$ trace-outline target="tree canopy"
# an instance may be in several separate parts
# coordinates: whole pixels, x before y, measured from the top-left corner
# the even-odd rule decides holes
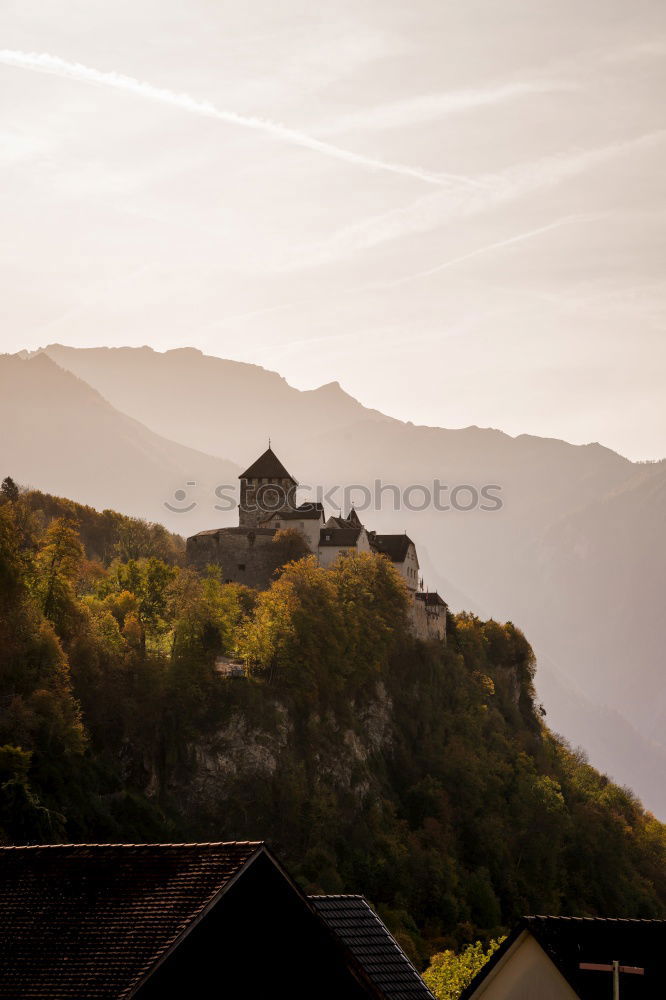
[[[484,622],[469,614],[448,615],[448,643],[415,641],[408,627],[409,596],[389,559],[371,554],[343,556],[328,570],[286,545],[287,563],[263,593],[223,582],[218,569],[186,567],[179,544],[164,532],[109,511],[99,513],[48,496],[7,491],[0,508],[0,840],[16,843],[45,840],[269,839],[310,892],[363,892],[418,963],[435,954],[429,976],[443,998],[488,954],[488,945],[525,912],[666,917],[666,833],[633,795],[593,769],[583,755],[549,732],[534,696],[534,655],[524,635],[511,623]]]

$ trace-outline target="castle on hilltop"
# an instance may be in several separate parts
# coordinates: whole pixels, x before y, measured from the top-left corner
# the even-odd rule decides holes
[[[419,637],[446,640],[446,604],[436,592],[423,591],[419,575],[419,563],[415,543],[405,534],[380,534],[365,527],[353,506],[347,516],[326,516],[323,504],[314,502],[297,505],[296,494],[298,483],[285,468],[270,447],[240,476],[239,526],[201,531],[187,539],[187,558],[195,565],[216,564],[221,566],[226,582],[235,582],[262,589],[268,587],[276,569],[285,561],[282,548],[275,543],[286,537],[280,533],[290,529],[299,535],[303,543],[303,553],[309,550],[323,567],[329,567],[340,555],[355,552],[380,553],[388,557],[405,582],[412,600],[412,619],[414,631]]]

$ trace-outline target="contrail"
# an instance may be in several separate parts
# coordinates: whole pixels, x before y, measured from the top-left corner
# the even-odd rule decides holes
[[[530,239],[547,232],[575,223],[602,219],[604,214],[582,214],[569,216],[535,229],[521,233],[509,238],[491,243],[475,250],[448,260],[443,263],[422,271],[416,272],[393,280],[368,282],[345,289],[343,298],[368,291],[385,290],[421,278],[425,278],[475,257]],[[261,315],[290,310],[300,305],[316,301],[321,301],[320,297],[310,297],[227,316],[208,325],[199,332],[208,332],[217,328],[223,327],[227,324],[254,318]],[[341,339],[337,335],[326,339]],[[289,342],[288,346],[293,346],[296,342]]]
[[[319,134],[329,136],[356,129],[372,130],[398,128],[440,119],[447,115],[459,114],[529,96],[574,89],[574,84],[563,80],[538,79],[531,81],[498,84],[482,89],[471,89],[439,93],[426,94],[351,112],[340,116],[327,127],[317,130]]]
[[[353,252],[364,251],[408,235],[433,231],[461,218],[469,218],[518,200],[537,191],[561,184],[617,158],[640,149],[651,148],[666,139],[666,129],[662,128],[629,139],[619,140],[600,147],[547,156],[539,160],[515,165],[496,173],[477,175],[477,190],[453,192],[441,189],[421,195],[411,204],[395,208],[344,227],[321,241],[295,253],[292,258],[282,262],[280,269],[284,271],[319,266],[334,260],[345,259]]]
[[[191,113],[219,120],[234,125],[259,131],[285,142],[358,166],[408,177],[434,185],[446,187],[476,187],[473,181],[456,175],[436,173],[402,164],[388,162],[359,154],[264,118],[244,115],[217,107],[209,101],[200,101],[187,94],[170,91],[122,74],[97,70],[79,63],[73,63],[47,53],[34,53],[3,49],[0,53],[0,63],[6,65],[116,89],[146,99],[169,105]]]
[[[425,270],[413,273],[388,282],[378,283],[375,287],[385,288],[397,286],[418,279],[428,277],[481,255],[530,239],[547,232],[572,224],[601,218],[603,216],[598,215],[571,215],[538,228],[518,234],[512,237],[489,244],[467,253],[448,260],[440,264]]]

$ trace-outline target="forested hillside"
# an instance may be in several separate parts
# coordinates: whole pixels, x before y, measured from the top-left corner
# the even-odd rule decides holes
[[[490,427],[427,427],[397,420],[363,406],[334,382],[311,391],[298,391],[276,372],[184,348],[160,352],[147,347],[75,348],[54,344],[30,357],[0,357],[6,384],[0,409],[12,433],[5,447],[6,470],[26,484],[163,523],[183,536],[232,523],[230,511],[219,510],[216,486],[237,483],[237,475],[263,448],[270,433],[285,466],[303,484],[336,488],[329,506],[349,508],[342,487],[356,483],[361,489],[348,499],[360,502],[380,483],[402,490],[401,510],[395,511],[391,489],[360,515],[370,528],[386,532],[405,529],[417,545],[422,574],[430,587],[447,593],[451,607],[520,622],[539,656],[538,691],[552,726],[575,743],[583,743],[596,765],[635,789],[654,812],[666,820],[666,703],[663,692],[659,601],[666,586],[666,465],[634,463],[598,443],[582,445],[524,434],[514,437]],[[497,511],[442,509],[441,504],[421,504],[420,485],[431,490],[436,479],[443,485],[445,509],[456,485],[499,485],[504,506]],[[183,489],[187,501],[174,504],[174,491]],[[404,502],[415,485],[417,504]]]
[[[182,564],[182,545],[162,529],[39,494],[21,494],[6,480],[0,498],[0,835],[5,842],[53,841],[267,838],[309,891],[362,892],[370,898],[417,960],[439,948],[498,934],[524,912],[666,916],[666,831],[628,792],[615,786],[549,733],[534,697],[534,657],[519,628],[461,614],[449,617],[449,644],[422,645],[411,638],[406,627],[406,593],[391,564],[381,556],[347,557],[327,572],[307,557],[287,565],[268,591],[258,594]],[[246,662],[246,676],[224,676],[218,666],[224,654]]]

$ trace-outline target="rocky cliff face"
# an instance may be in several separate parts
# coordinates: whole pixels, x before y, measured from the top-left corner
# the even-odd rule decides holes
[[[179,804],[186,815],[209,815],[235,811],[240,789],[260,788],[259,798],[274,783],[280,783],[289,774],[299,770],[314,794],[343,794],[360,803],[370,796],[378,797],[381,793],[377,764],[390,751],[394,729],[393,703],[383,682],[378,681],[366,699],[351,704],[343,719],[332,709],[311,712],[303,719],[297,707],[269,694],[263,706],[262,721],[257,721],[250,707],[237,707],[218,725],[187,744],[178,766],[166,774],[162,792]],[[157,793],[156,771],[153,767],[146,786],[147,795]]]

